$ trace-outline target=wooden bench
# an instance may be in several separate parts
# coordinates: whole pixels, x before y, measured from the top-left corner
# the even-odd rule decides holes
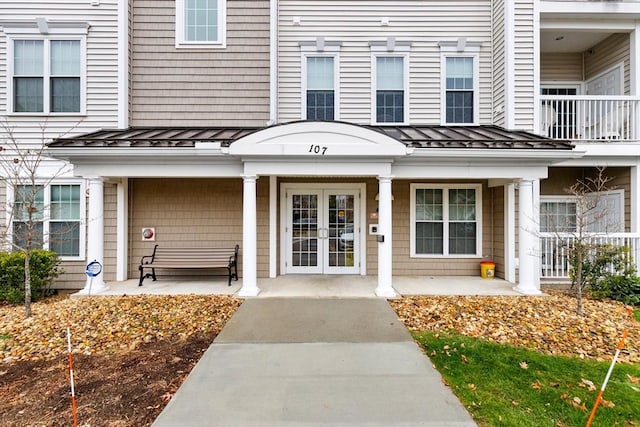
[[[139,267],[140,275],[139,286],[141,286],[145,278],[152,277],[153,281],[156,281],[156,269],[214,269],[223,268],[227,269],[228,283],[230,287],[232,278],[238,281],[237,264],[237,257],[239,249],[238,244],[233,248],[165,248],[155,244],[152,256],[142,256]],[[150,273],[144,273],[150,268]]]

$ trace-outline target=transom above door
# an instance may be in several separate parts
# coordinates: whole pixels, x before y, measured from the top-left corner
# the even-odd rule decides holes
[[[284,272],[291,274],[299,273],[306,274],[361,274],[361,268],[361,190],[358,186],[344,187],[333,187],[289,185],[283,188],[284,226]]]

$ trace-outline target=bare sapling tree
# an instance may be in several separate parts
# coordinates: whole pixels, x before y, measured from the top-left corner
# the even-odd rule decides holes
[[[44,240],[41,225],[45,209],[44,200],[42,196],[44,188],[63,172],[66,166],[58,163],[51,167],[54,162],[46,162],[46,125],[41,125],[40,130],[41,139],[38,143],[23,143],[19,142],[13,129],[4,121],[1,125],[3,133],[0,143],[0,180],[8,191],[13,191],[13,201],[7,204],[5,210],[7,219],[0,229],[0,239],[5,248],[9,248],[14,251],[21,251],[24,255],[24,271],[25,315],[29,318],[32,314],[31,306],[32,298],[31,259],[33,250],[42,248]]]
[[[577,314],[583,316],[583,292],[588,284],[585,279],[584,263],[598,248],[598,244],[593,238],[594,234],[605,234],[611,232],[613,227],[618,225],[609,223],[610,213],[603,195],[612,189],[609,185],[612,178],[607,176],[605,167],[597,167],[592,175],[579,179],[575,183],[565,190],[575,201],[575,223],[573,227],[563,227],[564,231],[573,228],[570,232],[571,236],[566,248],[571,264],[572,287],[575,293],[577,305]]]

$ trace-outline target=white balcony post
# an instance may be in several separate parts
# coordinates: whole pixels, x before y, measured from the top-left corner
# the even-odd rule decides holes
[[[107,289],[104,279],[104,267],[103,263],[104,255],[104,184],[102,178],[90,178],[88,181],[88,193],[89,197],[88,204],[87,233],[87,249],[86,253],[87,259],[87,264],[96,261],[103,265],[103,269],[99,274],[94,277],[87,276],[85,287],[78,293],[83,294],[93,294],[101,292]]]
[[[254,175],[243,175],[243,246],[241,250],[242,256],[242,270],[243,274],[242,281],[242,287],[237,295],[241,296],[257,296],[260,291],[257,285],[257,220],[256,183],[257,177]]]
[[[392,178],[387,176],[379,176],[378,217],[378,284],[375,292],[377,296],[386,297],[394,297],[397,295],[392,286],[392,247],[393,243],[392,234],[392,188],[391,184]]]
[[[515,290],[524,294],[533,295],[540,294],[540,273],[537,269],[538,264],[537,255],[539,251],[539,244],[538,221],[535,216],[537,201],[535,197],[534,184],[534,180],[524,179],[519,182],[519,277],[518,284]]]

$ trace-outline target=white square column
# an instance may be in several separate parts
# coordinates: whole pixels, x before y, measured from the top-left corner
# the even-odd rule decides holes
[[[536,295],[541,294],[540,287],[540,272],[537,267],[539,265],[538,261],[539,245],[539,225],[535,207],[539,205],[539,198],[534,190],[534,180],[523,179],[519,183],[519,274],[518,284],[515,288],[516,291],[529,295]]]
[[[394,297],[398,295],[393,288],[392,283],[392,247],[393,243],[392,234],[392,187],[391,185],[392,177],[386,176],[379,176],[378,209],[378,235],[376,236],[378,240],[378,284],[375,292],[377,296],[386,297]]]
[[[88,193],[89,197],[88,204],[87,233],[87,243],[86,260],[88,264],[96,261],[103,266],[104,256],[104,183],[102,178],[90,178],[88,181]],[[98,293],[107,289],[104,279],[104,269],[94,277],[88,276],[85,286],[79,293],[88,295]]]
[[[257,176],[253,175],[243,175],[243,247],[241,248],[243,265],[242,266],[242,287],[237,295],[241,296],[257,296],[260,291],[257,285],[257,215],[256,184]]]

